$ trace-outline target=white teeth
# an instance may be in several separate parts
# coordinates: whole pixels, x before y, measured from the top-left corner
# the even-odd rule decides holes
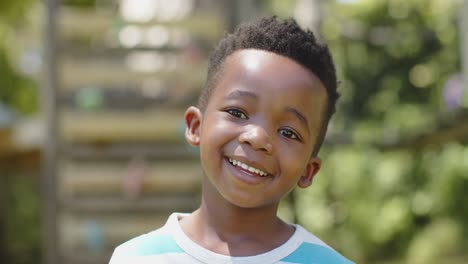
[[[229,158],[229,162],[235,166],[241,167],[242,169],[247,170],[250,172],[258,174],[263,177],[268,175],[268,174],[259,169],[249,166],[239,161]]]

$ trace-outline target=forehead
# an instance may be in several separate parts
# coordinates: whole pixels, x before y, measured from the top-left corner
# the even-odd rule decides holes
[[[318,98],[326,100],[326,90],[319,78],[309,70],[290,58],[266,51],[253,49],[246,49],[244,50],[239,50],[227,57],[221,70],[215,90],[217,90],[221,93],[225,93],[234,88],[243,88],[252,89],[259,93],[289,92],[292,97],[296,96],[305,100],[308,94],[316,99]]]
[[[220,79],[228,79],[231,81],[234,79],[243,80],[260,79],[264,81],[272,80],[276,82],[280,81],[292,85],[308,85],[313,89],[325,92],[323,84],[315,74],[297,62],[287,57],[268,51],[253,49],[244,49],[235,52],[227,57],[221,70]]]

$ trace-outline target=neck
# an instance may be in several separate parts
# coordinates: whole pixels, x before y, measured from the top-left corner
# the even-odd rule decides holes
[[[275,248],[287,241],[294,232],[294,228],[288,225],[276,216],[278,205],[277,203],[261,207],[253,208],[243,208],[235,205],[225,200],[208,180],[204,178],[202,196],[202,200],[200,208],[187,217],[181,219],[180,224],[185,233],[194,241],[200,245],[214,252],[227,255],[236,256],[245,256],[254,255],[266,252]]]
[[[205,231],[215,233],[219,238],[223,240],[248,238],[263,237],[276,233],[280,230],[290,229],[291,228],[276,216],[277,212],[278,204],[273,204],[258,208],[243,208],[235,205],[227,201],[215,190],[211,183],[203,183],[203,192],[201,205],[199,209],[194,212],[194,218],[198,220],[198,224],[202,225]]]

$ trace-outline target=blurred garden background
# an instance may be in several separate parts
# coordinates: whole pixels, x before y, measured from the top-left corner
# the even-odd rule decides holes
[[[328,43],[337,64],[341,98],[321,155],[323,167],[311,188],[292,192],[281,205],[280,215],[290,221],[298,222],[357,263],[407,264],[438,263],[457,264],[468,263],[468,0],[173,0],[169,1],[155,0],[1,0],[0,5],[0,263],[107,263],[113,248],[129,238],[161,226],[171,211],[192,211],[198,204],[201,172],[196,151],[184,143],[182,114],[186,107],[195,103],[204,81],[209,52],[226,31],[231,31],[237,24],[264,15],[295,18],[305,27],[313,29],[322,41]]]

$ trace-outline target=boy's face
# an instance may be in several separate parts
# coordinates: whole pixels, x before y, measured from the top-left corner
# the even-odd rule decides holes
[[[326,91],[319,79],[304,67],[289,58],[265,51],[249,49],[238,51],[227,57],[204,113],[193,107],[188,109],[185,116],[187,125],[186,139],[193,145],[199,145],[202,165],[207,178],[204,188],[210,188],[209,193],[219,193],[224,199],[237,206],[245,208],[253,208],[276,205],[296,184],[304,188],[309,186],[320,167],[320,158],[310,156],[316,143],[326,105]]]

